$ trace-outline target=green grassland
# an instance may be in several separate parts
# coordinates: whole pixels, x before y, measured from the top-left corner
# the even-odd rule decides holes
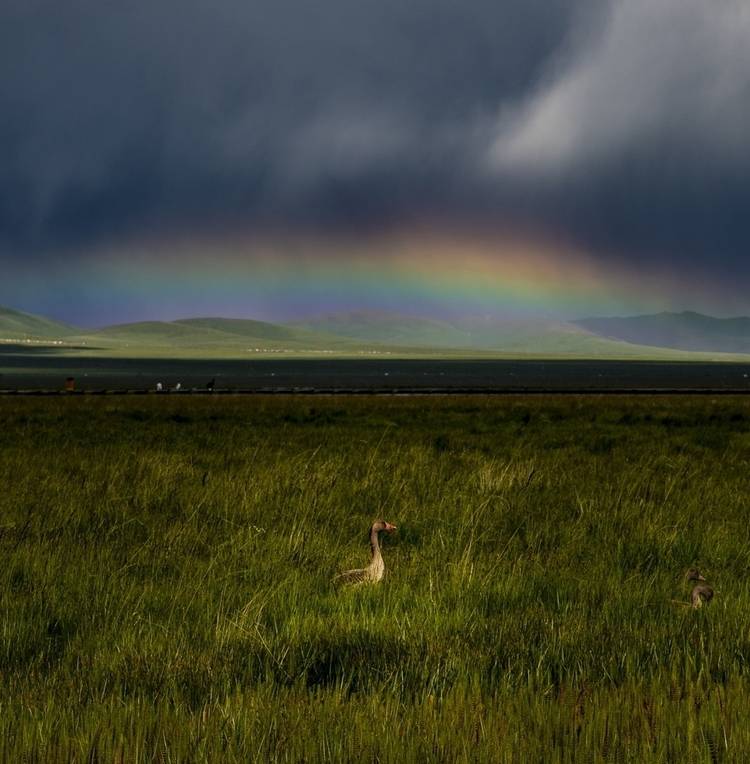
[[[343,338],[289,341],[255,338],[222,337],[215,333],[191,331],[177,332],[169,338],[161,330],[157,336],[140,327],[133,331],[71,336],[55,345],[37,339],[31,349],[44,346],[49,356],[61,358],[106,359],[257,360],[283,357],[303,359],[359,359],[366,358],[429,359],[606,360],[697,362],[749,362],[749,354],[680,350],[637,345],[595,337],[525,337],[498,349],[409,346],[390,344],[365,344]],[[26,354],[30,350],[21,343],[0,343],[0,370],[3,356]]]
[[[750,757],[750,399],[739,397],[578,397],[315,398],[205,396],[200,398],[0,398],[0,761],[180,762],[184,761],[397,762],[743,761]],[[387,574],[381,585],[337,591],[330,582],[336,572],[368,561],[367,527],[380,516],[400,527],[383,542]],[[682,574],[697,564],[717,590],[714,602],[698,611],[676,603],[689,595]]]

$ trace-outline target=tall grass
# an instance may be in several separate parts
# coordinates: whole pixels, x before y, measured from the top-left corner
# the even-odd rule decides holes
[[[0,757],[7,761],[602,761],[734,761],[750,756],[750,641],[748,561],[750,557],[750,402],[743,398],[510,397],[375,399],[215,398],[0,399]],[[380,586],[337,591],[329,582],[336,572],[367,562],[367,527],[379,516],[400,526],[383,544],[388,576]],[[673,601],[689,598],[681,575],[696,564],[718,590],[714,603],[696,612]]]

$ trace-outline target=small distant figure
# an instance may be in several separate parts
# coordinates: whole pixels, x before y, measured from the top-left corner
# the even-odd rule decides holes
[[[177,382],[175,387],[175,391],[180,391],[181,389],[181,383],[179,382]]]
[[[68,392],[73,392],[75,389],[75,377],[70,376],[65,379],[65,390]]]
[[[208,391],[209,392],[213,392],[215,388],[215,378],[213,378],[207,383],[206,387]]]
[[[156,391],[158,392],[162,392],[163,390],[163,386],[162,382],[157,382],[156,385]]]

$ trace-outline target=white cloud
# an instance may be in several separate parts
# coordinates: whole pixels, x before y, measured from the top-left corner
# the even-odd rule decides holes
[[[544,175],[568,170],[581,163],[603,162],[641,144],[673,147],[676,151],[696,149],[709,158],[731,160],[745,153],[750,126],[750,5],[744,0],[620,0],[614,3],[609,20],[598,37],[559,61],[539,90],[515,109],[501,113],[490,151],[491,165],[499,170]]]

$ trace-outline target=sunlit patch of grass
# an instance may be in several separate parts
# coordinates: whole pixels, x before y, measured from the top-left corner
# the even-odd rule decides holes
[[[555,397],[366,399],[228,398],[195,399],[0,399],[0,554],[0,760],[220,761],[688,761],[742,760],[750,751],[747,698],[750,654],[747,570],[750,541],[747,519],[750,409],[744,399]],[[381,586],[337,591],[330,582],[336,572],[368,561],[367,527],[378,516],[397,523],[400,531],[384,540],[387,575]],[[698,612],[682,605],[689,595],[681,574],[697,564],[718,590],[714,603]]]

